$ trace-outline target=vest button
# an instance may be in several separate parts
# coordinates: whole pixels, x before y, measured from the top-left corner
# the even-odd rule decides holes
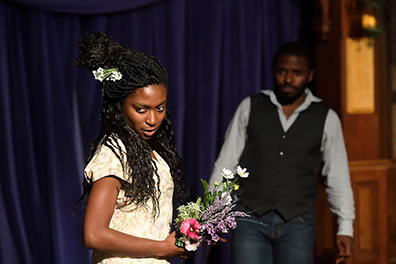
[[[286,137],[286,135],[284,135],[283,134],[282,139],[285,139]]]
[[[282,156],[285,154],[281,151],[280,154]]]

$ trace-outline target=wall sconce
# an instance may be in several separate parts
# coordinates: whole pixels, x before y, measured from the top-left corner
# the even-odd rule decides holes
[[[376,17],[374,15],[366,13],[363,13],[361,19],[361,24],[363,29],[372,29],[376,28]]]
[[[382,33],[382,30],[380,26],[379,27],[378,19],[381,13],[382,15],[383,4],[383,0],[360,0],[359,2],[361,10],[361,26],[362,36],[365,37],[371,38],[371,39]]]

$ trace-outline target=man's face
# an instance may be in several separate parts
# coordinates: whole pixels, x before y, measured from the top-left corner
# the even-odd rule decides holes
[[[314,72],[309,66],[307,59],[305,57],[290,55],[280,55],[276,60],[274,66],[274,73],[275,81],[276,85],[274,91],[277,97],[278,101],[282,104],[290,104],[294,102],[299,98],[304,95],[304,90],[307,84],[312,80]]]

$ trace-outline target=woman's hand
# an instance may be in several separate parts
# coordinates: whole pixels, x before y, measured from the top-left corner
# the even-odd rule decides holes
[[[187,253],[187,251],[183,248],[176,246],[176,231],[173,231],[164,241],[164,246],[163,244],[164,252],[165,252],[163,257],[160,258],[166,258],[164,259],[170,260],[171,257],[177,256],[183,259],[187,259],[188,258]]]
[[[212,244],[210,245],[218,245],[218,243],[226,243],[227,241],[228,240],[222,237],[221,236],[217,242],[210,243]]]
[[[89,197],[84,219],[84,245],[88,248],[92,248],[98,250],[110,252],[134,258],[153,258],[168,259],[175,256],[181,256],[186,255],[185,249],[175,246],[176,236],[175,231],[164,240],[155,240],[137,237],[109,228],[110,221],[113,214],[118,194],[121,187],[120,181],[113,177],[106,177],[94,182]]]

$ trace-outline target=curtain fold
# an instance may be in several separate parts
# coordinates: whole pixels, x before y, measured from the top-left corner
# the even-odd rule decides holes
[[[0,142],[4,150],[0,153],[2,173],[0,177],[0,263],[60,263],[89,263],[90,252],[81,245],[83,208],[75,206],[82,193],[83,170],[89,145],[98,134],[100,106],[100,87],[89,71],[74,67],[74,61],[78,54],[76,44],[83,35],[97,31],[104,32],[125,45],[158,57],[167,69],[169,76],[169,94],[168,103],[179,149],[183,157],[187,181],[191,188],[192,199],[202,193],[200,178],[208,179],[223,139],[226,128],[238,104],[244,97],[272,87],[271,67],[273,54],[278,45],[286,41],[298,39],[300,21],[298,1],[289,0],[273,1],[206,0],[128,1],[111,2],[114,8],[123,12],[95,15],[81,15],[70,7],[84,9],[84,4],[73,1],[0,1]],[[212,248],[203,247],[188,260],[174,263],[229,263],[229,243]],[[52,9],[52,5],[62,7],[68,6],[70,11]],[[98,7],[110,7],[110,3],[99,2]],[[131,2],[127,10],[123,9],[127,2]]]
[[[102,14],[107,14],[126,11],[134,9],[143,8],[153,4],[155,4],[165,0],[110,0],[112,1],[104,0],[82,0],[84,1],[76,0],[5,0],[12,4],[16,4],[24,7],[48,11],[49,12],[61,13],[70,14],[89,15]]]

